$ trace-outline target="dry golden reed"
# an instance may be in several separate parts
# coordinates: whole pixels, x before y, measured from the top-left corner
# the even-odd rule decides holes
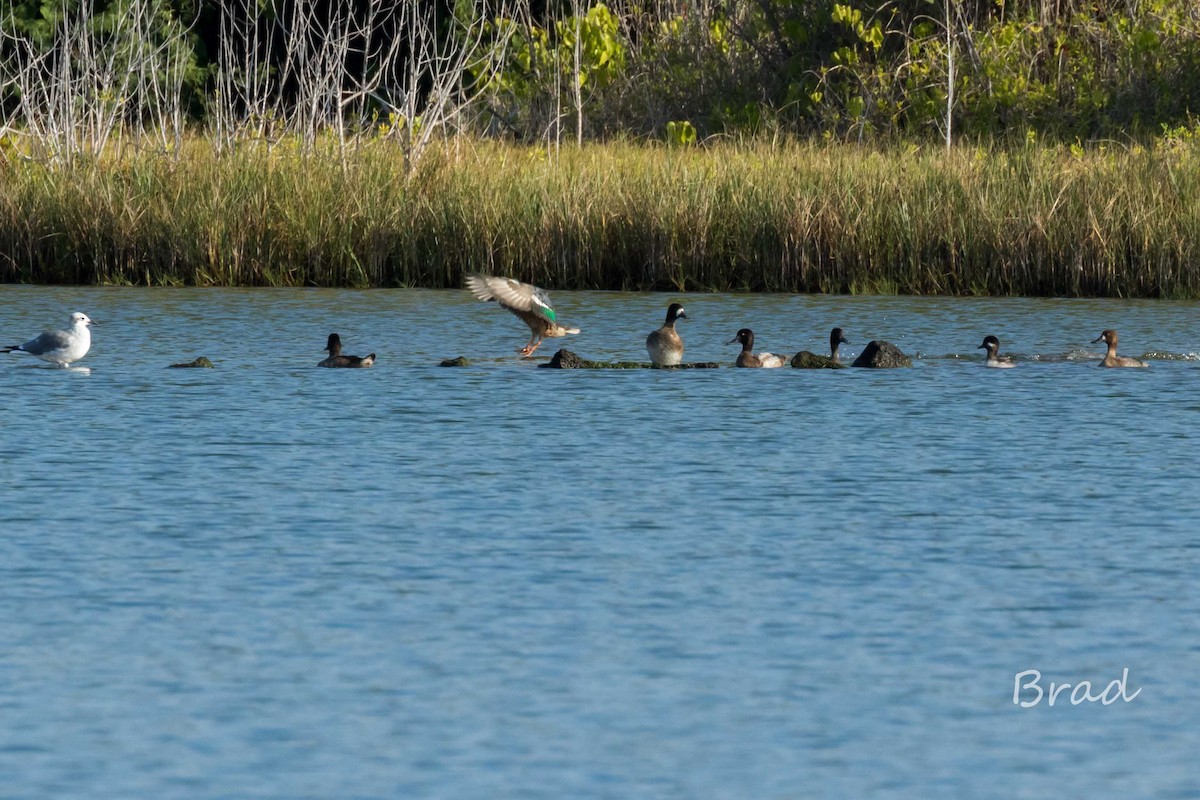
[[[191,141],[177,158],[149,154],[56,168],[12,158],[0,162],[0,281],[34,283],[268,286],[460,286],[465,271],[500,272],[555,288],[1076,296],[1200,297],[1200,160],[1191,146],[1080,148],[862,148],[845,145],[738,143],[684,149],[622,142],[556,150],[454,138],[427,155],[410,175],[386,141],[362,146],[343,159],[303,154],[284,145],[248,147],[221,156],[202,140]]]

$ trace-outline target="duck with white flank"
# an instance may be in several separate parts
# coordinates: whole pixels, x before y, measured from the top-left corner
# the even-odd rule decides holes
[[[376,358],[374,353],[364,357],[341,355],[342,346],[339,334],[331,333],[328,338],[325,350],[329,351],[329,356],[318,364],[319,367],[336,368],[367,368],[372,366]]]
[[[1109,329],[1103,331],[1099,337],[1091,342],[1096,343],[1103,341],[1107,344],[1107,353],[1104,359],[1100,362],[1099,366],[1104,367],[1148,367],[1147,362],[1128,357],[1117,356],[1118,335],[1116,330]]]
[[[18,345],[0,348],[1,353],[24,352],[51,363],[64,367],[84,357],[90,349],[91,341],[91,333],[89,327],[94,322],[83,312],[76,312],[71,315],[68,329],[64,330],[46,331],[35,338]]]
[[[785,357],[768,353],[753,354],[754,334],[750,329],[742,328],[728,344],[740,342],[743,348],[736,361],[736,366],[746,368],[777,368],[785,366],[787,362]]]
[[[839,352],[839,344],[852,344],[849,340],[844,337],[843,331],[839,326],[832,329],[830,336],[830,358],[836,363],[840,363]]]
[[[992,335],[988,335],[984,339],[982,343],[977,349],[987,349],[987,359],[984,366],[991,368],[1011,368],[1016,366],[1011,357],[998,355],[998,350],[1000,344],[998,338]]]
[[[524,356],[532,355],[544,338],[556,338],[580,333],[579,328],[569,328],[561,326],[547,294],[542,290],[532,285],[508,278],[478,274],[469,274],[466,278],[467,288],[479,299],[485,301],[495,300],[502,307],[512,312],[530,328],[532,336],[529,342],[518,351]]]
[[[646,340],[646,349],[653,364],[660,366],[675,366],[681,363],[684,351],[684,342],[675,328],[676,319],[688,319],[682,305],[678,303],[672,303],[667,310],[666,320],[663,326],[649,334]]]

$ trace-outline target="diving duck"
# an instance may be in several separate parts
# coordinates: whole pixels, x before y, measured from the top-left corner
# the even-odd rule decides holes
[[[364,368],[371,367],[376,359],[376,355],[372,353],[366,357],[348,356],[340,354],[342,347],[339,334],[331,333],[328,338],[326,348],[330,355],[319,363],[318,367],[337,368]]]
[[[849,340],[844,337],[843,331],[839,326],[832,329],[830,336],[830,358],[836,363],[840,363],[838,350],[840,344],[852,344]]]
[[[532,336],[529,342],[518,351],[524,356],[532,355],[544,338],[556,338],[580,333],[579,328],[569,328],[561,326],[547,294],[542,290],[532,285],[508,278],[478,274],[467,274],[466,287],[481,301],[495,300],[502,307],[512,312],[530,328]]]
[[[992,335],[988,335],[984,339],[982,343],[977,349],[986,349],[987,355],[985,366],[991,368],[1011,368],[1016,366],[1011,357],[998,355],[998,350],[1000,344],[998,338]]]
[[[1107,353],[1105,357],[1100,363],[1100,367],[1148,367],[1147,362],[1128,357],[1121,357],[1117,355],[1118,334],[1116,330],[1108,329],[1103,331],[1099,337],[1091,342],[1096,343],[1103,341],[1107,344]]]
[[[89,327],[94,322],[83,312],[75,312],[70,317],[68,330],[47,330],[36,337],[21,344],[0,348],[0,352],[8,353],[17,352],[27,353],[45,361],[64,367],[84,357],[90,349],[91,341],[91,333]]]
[[[739,330],[736,335],[728,344],[740,342],[743,348],[736,361],[736,367],[753,368],[777,368],[785,366],[787,362],[785,357],[768,353],[755,354],[752,352],[754,343],[754,335],[752,331],[744,328]]]
[[[675,328],[676,319],[688,319],[682,305],[678,303],[673,303],[668,307],[665,323],[659,328],[648,335],[646,341],[646,349],[653,364],[660,366],[675,366],[681,363],[684,350],[684,342]]]

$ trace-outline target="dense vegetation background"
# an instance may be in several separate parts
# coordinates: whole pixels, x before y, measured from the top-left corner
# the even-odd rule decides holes
[[[464,270],[496,270],[559,287],[1200,297],[1200,176],[1195,109],[1200,99],[1200,5],[1190,0],[691,0],[543,0],[16,0],[0,8],[0,281],[230,285],[459,286]]]
[[[354,0],[338,3],[285,0],[15,0],[1,19],[6,124],[17,130],[39,111],[18,102],[38,83],[94,70],[148,69],[138,97],[114,75],[85,87],[98,92],[111,89],[124,117],[162,111],[154,105],[180,100],[182,117],[194,125],[214,127],[223,116],[295,118],[295,102],[313,104],[314,81],[324,93],[316,105],[338,104],[342,123],[362,128],[383,123],[417,124],[403,113],[422,110],[429,99],[404,96],[439,91],[454,93],[454,127],[521,140],[634,136],[688,140],[694,135],[786,133],[852,140],[940,140],[949,135],[1008,140],[1044,135],[1062,141],[1141,137],[1191,130],[1200,95],[1200,5],[1190,0],[657,0],[470,2],[466,0]],[[57,50],[60,56],[21,76],[32,56]],[[412,29],[426,25],[429,41],[412,41]],[[464,53],[464,65],[428,55]]]

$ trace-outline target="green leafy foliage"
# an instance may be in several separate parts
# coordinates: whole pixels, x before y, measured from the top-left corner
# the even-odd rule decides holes
[[[1108,138],[1150,139],[1186,125],[1200,106],[1200,22],[1194,0],[773,0],[698,2],[514,3],[509,16],[465,23],[481,6],[468,0],[437,0],[435,35],[444,39],[481,37],[495,46],[479,58],[460,90],[465,98],[481,87],[488,114],[461,117],[484,120],[486,133],[538,139],[577,111],[587,136],[630,134],[659,138],[669,121],[688,120],[699,136],[789,133],[823,139],[937,141],[948,130],[974,140],[1020,140],[1032,130],[1044,141],[1089,143]],[[220,8],[265,19],[288,13],[283,0],[224,6],[192,0],[155,0],[155,23],[145,43],[118,36],[131,0],[20,0],[0,4],[0,106],[5,123],[20,128],[14,85],[6,71],[15,47],[54,48],[56,29],[64,15],[89,7],[96,46],[113,53],[112,68],[119,71],[133,53],[168,46],[185,50],[184,106],[197,124],[208,123],[222,33]],[[259,41],[266,69],[280,70],[287,57],[278,36]],[[135,115],[153,117],[129,98],[113,97]],[[395,18],[382,24],[403,27]]]
[[[697,139],[697,133],[695,127],[688,121],[672,121],[667,123],[666,128],[666,140],[669,145],[680,147],[696,145]]]
[[[513,129],[522,130],[542,122],[546,109],[570,103],[570,96],[576,89],[588,91],[589,99],[622,75],[626,67],[627,45],[621,33],[616,15],[605,4],[596,4],[581,15],[564,17],[545,27],[537,25],[521,26],[511,19],[497,19],[492,24],[492,31],[510,33],[507,37],[495,37],[504,43],[504,63],[488,87],[495,108],[508,109],[508,122]]]

